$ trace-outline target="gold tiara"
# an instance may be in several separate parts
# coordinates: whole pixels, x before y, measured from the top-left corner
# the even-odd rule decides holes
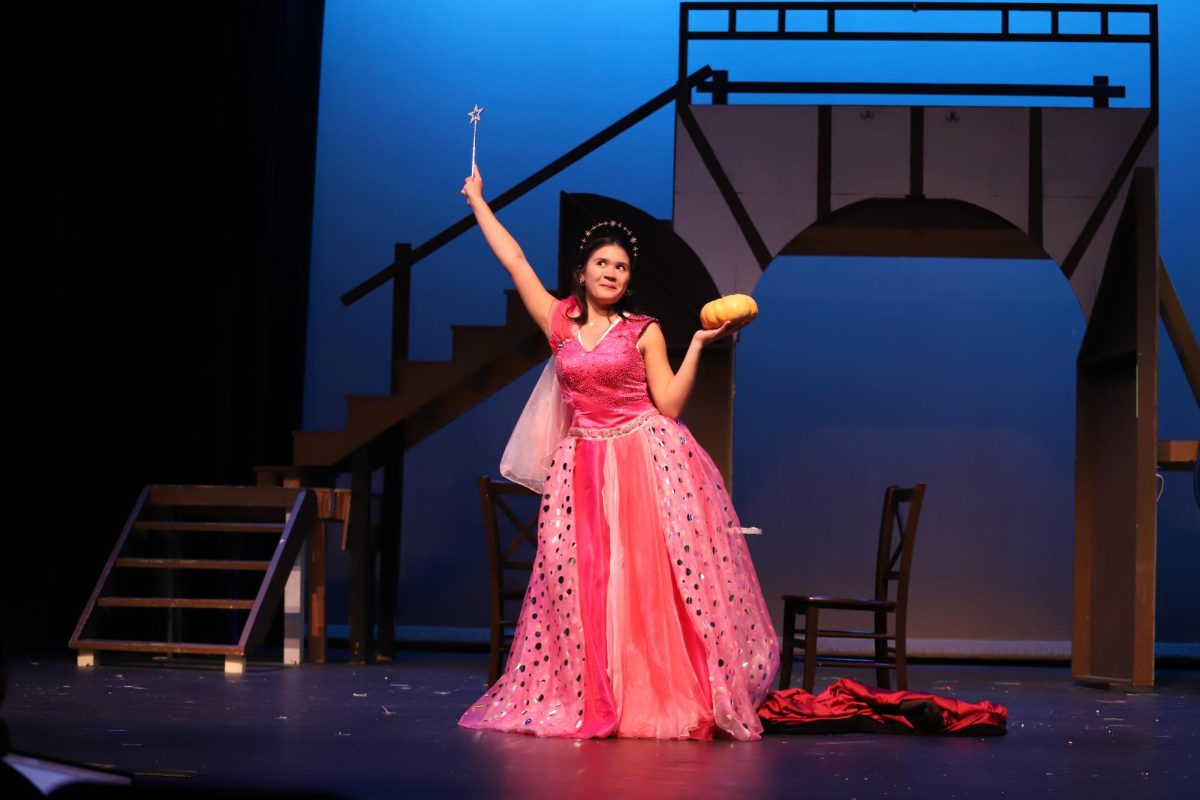
[[[626,236],[632,249],[632,255],[637,258],[638,252],[637,237],[633,235],[633,231],[621,222],[614,219],[605,221],[598,222],[585,230],[578,248],[582,251],[596,230],[605,227],[610,227],[618,229],[623,232]]]

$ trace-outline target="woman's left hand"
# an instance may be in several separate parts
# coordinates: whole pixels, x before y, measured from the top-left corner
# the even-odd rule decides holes
[[[734,334],[750,323],[751,319],[748,315],[724,323],[719,328],[697,330],[693,337],[693,341],[703,346]]]

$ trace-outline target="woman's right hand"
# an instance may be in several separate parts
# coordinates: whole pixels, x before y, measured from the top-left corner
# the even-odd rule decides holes
[[[727,321],[715,329],[701,329],[696,331],[692,340],[702,347],[723,338],[735,334],[751,322],[752,318],[747,314],[736,319]]]
[[[475,201],[482,201],[482,191],[483,183],[477,165],[473,165],[472,175],[465,179],[464,184],[459,193],[466,197],[469,205],[473,205]]]

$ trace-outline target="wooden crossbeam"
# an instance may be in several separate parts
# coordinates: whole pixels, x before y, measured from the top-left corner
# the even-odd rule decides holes
[[[1159,275],[1159,313],[1182,367],[1198,406],[1200,406],[1200,348],[1190,326],[1185,312],[1172,284],[1164,262],[1160,256],[1158,261]]]
[[[271,565],[271,561],[253,560],[142,558],[118,558],[115,563],[117,568],[140,569],[188,569],[242,571],[266,571]]]
[[[1190,472],[1195,468],[1200,457],[1200,440],[1159,440],[1157,450],[1158,468],[1160,472],[1173,471],[1183,471]]]
[[[281,523],[219,522],[190,522],[147,520],[139,520],[133,524],[133,530],[146,531],[173,532],[207,532],[230,533],[269,533],[277,536],[285,531],[285,525]]]
[[[102,597],[97,599],[97,606],[107,608],[143,608],[176,609],[233,610],[250,610],[253,606],[253,600],[222,598],[182,598],[160,597]]]

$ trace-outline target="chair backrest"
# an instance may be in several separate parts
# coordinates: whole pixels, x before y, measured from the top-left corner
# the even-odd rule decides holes
[[[538,517],[538,503],[530,501],[527,508],[516,498],[537,497],[537,493],[522,485],[479,475],[477,481],[481,502],[487,540],[492,597],[498,599],[500,590],[504,585],[504,572],[510,570],[531,571],[537,544],[536,528]]]
[[[926,488],[925,484],[921,483],[909,488],[902,488],[894,485],[887,487],[885,493],[877,553],[875,584],[875,599],[883,601],[894,600],[902,613],[906,605],[914,545],[921,508]],[[896,586],[894,596],[891,591],[892,584]]]

